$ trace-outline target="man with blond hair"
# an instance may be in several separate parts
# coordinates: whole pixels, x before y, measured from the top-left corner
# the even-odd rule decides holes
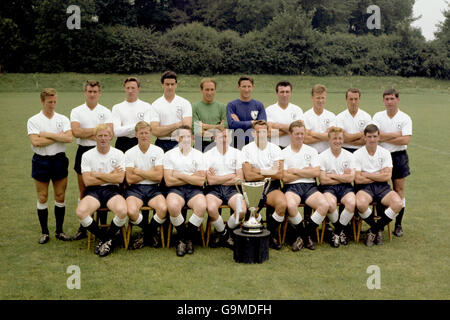
[[[55,206],[54,210],[56,225],[55,237],[60,240],[67,241],[72,239],[63,232],[63,227],[65,212],[65,193],[67,185],[68,167],[69,161],[65,154],[66,148],[65,143],[72,143],[72,133],[69,120],[66,116],[55,112],[57,101],[57,93],[55,89],[51,88],[46,88],[41,92],[40,97],[42,108],[41,112],[35,115],[28,120],[27,125],[28,134],[34,152],[32,164],[32,178],[34,178],[37,195],[37,212],[42,232],[38,242],[43,244],[49,241],[48,218],[48,190],[50,179],[53,183]]]
[[[136,239],[131,248],[136,249],[142,248],[145,244],[156,248],[160,246],[160,237],[157,231],[160,226],[166,221],[167,207],[166,201],[159,189],[158,185],[161,181],[163,177],[163,165],[164,151],[160,148],[150,143],[151,135],[151,129],[150,124],[142,120],[136,124],[135,133],[139,144],[129,149],[125,154],[126,180],[129,185],[125,194],[130,222],[142,228],[144,232],[144,237]],[[143,216],[139,209],[144,205],[149,205],[155,212],[149,224]]]
[[[127,203],[120,193],[119,184],[124,180],[125,174],[125,164],[123,152],[109,145],[114,136],[109,125],[105,124],[99,124],[94,132],[95,138],[97,143],[96,147],[84,153],[82,157],[81,168],[83,181],[86,186],[85,195],[78,205],[76,212],[78,218],[82,226],[100,239],[98,246],[95,249],[95,253],[102,257],[106,256],[111,253],[113,246],[113,239],[115,235],[126,222],[127,218]],[[101,207],[105,207],[114,213],[114,217],[107,232],[102,231],[92,217],[92,214]]]

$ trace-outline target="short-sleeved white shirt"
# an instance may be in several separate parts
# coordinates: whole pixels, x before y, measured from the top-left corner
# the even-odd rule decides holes
[[[335,157],[330,148],[329,148],[323,152],[319,155],[320,169],[327,173],[340,174],[344,174],[346,169],[355,169],[355,163],[353,154],[345,149],[341,149],[341,151],[338,157]]]
[[[148,149],[144,154],[138,145],[131,148],[125,152],[125,167],[130,167],[148,171],[157,166],[162,166],[163,164],[164,153],[163,149],[150,143],[150,145]],[[158,184],[159,182],[150,180],[144,179],[136,184],[148,184],[146,185],[154,184]]]
[[[152,103],[152,109],[150,115],[150,122],[159,122],[160,125],[165,126],[173,124],[182,121],[182,119],[188,117],[192,117],[192,108],[191,103],[187,100],[177,95],[176,94],[174,98],[170,103],[166,100],[164,96],[160,97]],[[175,138],[172,139],[170,135],[166,137],[160,137],[159,140],[175,140]]]
[[[284,171],[292,168],[302,169],[310,166],[314,168],[320,166],[318,153],[316,149],[310,146],[303,144],[301,148],[298,152],[294,152],[291,147],[291,144],[282,150],[282,157],[284,161]],[[302,178],[286,184],[305,183],[312,183],[316,182],[316,178]]]
[[[61,114],[55,112],[51,119],[47,118],[42,111],[28,119],[27,125],[28,135],[34,134],[38,135],[42,132],[60,133],[65,132],[71,130],[70,123],[69,119],[65,116]],[[66,151],[66,147],[65,143],[60,142],[56,142],[52,144],[44,147],[36,147],[32,146],[32,150],[37,154],[43,156],[51,156]]]
[[[318,115],[315,113],[313,107],[304,113],[305,125],[306,129],[322,133],[326,132],[328,128],[333,127],[331,126],[336,126],[336,117],[334,113],[324,109],[321,115]],[[330,147],[328,141],[323,141],[315,143],[309,145],[316,149],[320,153]]]
[[[373,173],[381,170],[386,167],[393,167],[392,162],[392,158],[390,152],[386,149],[378,145],[375,154],[372,156],[368,153],[367,148],[364,146],[353,153],[354,158],[355,162],[355,170],[357,171]]]
[[[398,111],[393,118],[388,117],[386,110],[375,113],[373,118],[373,122],[377,125],[381,132],[401,132],[403,136],[412,136],[412,121],[410,117],[405,113],[399,110]],[[380,145],[391,152],[407,150],[407,145],[396,145],[385,142],[380,142]]]
[[[70,121],[79,123],[81,128],[95,128],[97,125],[105,123],[113,123],[111,111],[107,108],[99,104],[97,104],[92,110],[85,104],[84,104],[72,109],[70,116]],[[83,146],[96,146],[96,141],[88,139],[77,138],[77,144]]]
[[[204,154],[200,151],[196,149],[192,148],[189,153],[185,155],[180,151],[179,147],[175,147],[164,154],[163,165],[165,169],[178,171],[185,174],[191,175],[198,171],[206,171],[207,167],[206,162],[204,158]]]
[[[350,113],[348,108],[340,113],[336,117],[336,123],[337,127],[344,129],[347,133],[352,134],[363,132],[366,126],[372,122],[372,118],[368,113],[363,110],[359,109],[358,110],[354,117]],[[344,142],[343,147],[348,148],[354,149],[358,149],[362,147],[358,145],[352,145]]]
[[[281,108],[278,103],[274,103],[276,104],[271,105],[266,108],[267,122],[273,122],[288,125],[294,121],[299,120],[304,120],[303,115],[303,110],[298,106],[294,104],[290,103],[288,105],[285,109]],[[285,147],[290,144],[290,135],[284,135],[284,136],[273,138],[269,138],[269,141],[283,147]]]
[[[257,146],[255,141],[254,141],[244,146],[242,150],[243,154],[244,162],[247,162],[252,165],[252,166],[262,170],[267,170],[272,169],[276,161],[283,160],[280,147],[268,141],[266,147],[262,150]]]
[[[110,173],[116,168],[120,166],[125,172],[125,157],[123,152],[111,146],[107,154],[103,154],[98,151],[97,148],[93,148],[83,153],[81,163],[81,173],[89,172],[93,172]],[[101,186],[110,185],[117,185],[119,184],[106,183]]]
[[[217,147],[215,147],[205,153],[204,155],[207,166],[208,169],[213,168],[216,176],[222,176],[230,174],[236,174],[237,170],[242,169],[243,155],[241,151],[237,149],[232,147],[228,147],[226,153],[222,154],[218,151]]]
[[[135,138],[135,126],[139,121],[143,121],[150,122],[150,114],[151,106],[150,104],[139,99],[134,102],[127,102],[126,100],[120,103],[113,106],[112,111],[112,116],[114,127],[114,135],[118,137],[122,137]]]

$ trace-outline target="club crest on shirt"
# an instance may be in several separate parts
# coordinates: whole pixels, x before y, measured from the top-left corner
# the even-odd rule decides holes
[[[402,123],[401,122],[397,122],[396,124],[395,122],[395,127],[400,130],[402,129]]]
[[[324,123],[327,128],[330,126],[331,120],[327,118],[325,120],[324,118]]]
[[[343,161],[341,165],[343,170],[345,171],[349,166],[349,162],[347,161]]]
[[[155,166],[156,158],[157,157],[152,156],[150,159],[151,165],[154,166]]]
[[[105,114],[103,113],[98,113],[98,118],[101,122],[102,121],[105,119]]]
[[[232,159],[231,162],[231,167],[232,169],[236,169],[237,165],[237,160],[236,159]]]
[[[366,124],[366,121],[364,120],[359,120],[358,123],[358,125],[360,129],[364,129]]]
[[[192,166],[194,169],[194,171],[197,171],[198,164],[197,164],[196,160],[192,160]]]
[[[310,162],[311,160],[311,155],[310,154],[306,154],[305,153],[304,158],[307,162]]]
[[[118,163],[116,159],[112,158],[111,160],[110,158],[110,163],[112,167],[118,166],[117,165]]]
[[[296,113],[292,112],[291,115],[291,119],[294,120],[296,119]]]
[[[144,119],[144,112],[138,112],[137,115],[138,120],[143,121]]]
[[[182,120],[182,108],[181,106],[177,106],[176,109],[176,115],[179,120]]]
[[[384,163],[384,159],[380,157],[379,159],[378,157],[378,162],[381,167]]]
[[[57,121],[56,123],[56,127],[58,131],[62,131],[63,129],[63,122],[61,121]]]
[[[253,120],[256,120],[258,116],[259,112],[260,111],[254,110],[250,112],[250,114]]]

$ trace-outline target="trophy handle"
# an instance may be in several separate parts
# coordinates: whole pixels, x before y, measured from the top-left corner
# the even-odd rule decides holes
[[[264,181],[265,185],[267,182],[267,185],[264,190],[264,195],[267,195],[267,193],[271,184],[271,178],[269,177],[270,178],[265,178]]]
[[[240,184],[241,186],[242,180],[239,178],[238,177],[235,181],[235,186],[239,194],[240,192],[241,194],[241,190],[239,188]]]

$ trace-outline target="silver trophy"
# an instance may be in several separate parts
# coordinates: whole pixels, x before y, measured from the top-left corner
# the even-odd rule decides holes
[[[250,216],[247,220],[243,222],[242,227],[242,231],[246,233],[253,234],[261,233],[264,227],[261,223],[256,220],[256,214],[260,212],[264,206],[267,193],[269,189],[271,181],[271,178],[266,178],[262,181],[258,182],[246,182],[239,180],[235,182],[237,190],[240,192],[238,185],[240,184],[242,188],[242,194],[245,200],[247,207],[250,212]]]

